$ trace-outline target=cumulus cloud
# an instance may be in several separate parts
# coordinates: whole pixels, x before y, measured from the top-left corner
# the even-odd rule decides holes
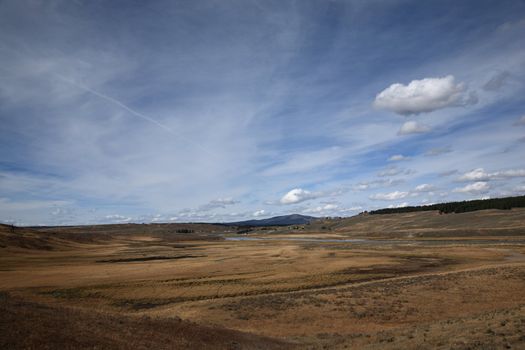
[[[302,202],[313,199],[321,198],[326,197],[336,197],[348,192],[349,188],[345,187],[340,187],[329,190],[326,190],[313,192],[299,188],[295,188],[286,193],[279,201],[278,203],[274,201],[268,201],[264,203],[270,205],[281,204],[294,204]]]
[[[420,80],[413,80],[407,85],[397,83],[393,84],[378,94],[375,99],[374,104],[375,107],[388,110],[405,116],[431,112],[440,109],[448,107],[463,106],[477,103],[477,98],[475,93],[466,94],[466,88],[464,83],[456,83],[454,76],[450,75],[440,78],[427,78]]]
[[[410,192],[393,191],[395,192],[385,193],[379,193],[369,196],[370,199],[375,200],[396,200],[404,198],[408,196]]]
[[[416,122],[417,121],[407,121],[402,125],[397,134],[400,135],[405,135],[423,133],[429,132],[431,129],[430,127],[424,124]]]
[[[501,89],[504,85],[509,77],[510,77],[510,73],[506,71],[504,71],[496,74],[489,80],[483,85],[483,89],[487,91],[497,91]]]
[[[514,169],[494,172],[490,173],[486,172],[483,168],[477,168],[466,173],[459,177],[459,180],[464,181],[483,181],[496,180],[508,178],[519,177],[525,177],[525,169]]]
[[[467,185],[463,187],[454,189],[453,192],[460,193],[469,193],[473,194],[486,193],[490,188],[490,187],[487,182],[480,181]]]
[[[262,210],[258,210],[253,213],[252,215],[255,217],[259,217],[265,214],[266,212],[263,208]]]
[[[318,198],[320,197],[320,195],[300,188],[295,188],[286,193],[280,200],[281,205],[282,204],[293,204],[303,202],[307,200]]]
[[[387,159],[389,160],[387,161],[400,161],[409,159],[409,157],[404,156],[400,154],[395,154],[397,155],[393,155]]]

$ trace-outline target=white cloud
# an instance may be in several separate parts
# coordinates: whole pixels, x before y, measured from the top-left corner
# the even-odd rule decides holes
[[[280,200],[281,205],[282,204],[293,204],[302,202],[307,200],[314,199],[320,197],[320,194],[313,193],[307,190],[306,190],[299,188],[295,188],[286,193]]]
[[[132,218],[130,217],[125,216],[117,214],[113,214],[111,215],[107,215],[106,214],[105,219],[111,222],[120,223],[124,223],[132,221]]]
[[[490,176],[489,175],[489,174],[485,172],[483,168],[478,168],[473,170],[462,175],[462,176],[458,179],[467,181],[484,180],[488,180]]]
[[[309,152],[300,153],[289,156],[289,159],[279,164],[266,169],[263,173],[264,175],[273,176],[286,174],[290,174],[307,171],[323,167],[340,160],[345,154],[340,147],[330,147],[330,148]]]
[[[409,206],[409,203],[407,202],[403,202],[396,205],[392,205],[394,204],[389,205],[388,208],[403,208]]]
[[[487,182],[479,181],[474,183],[466,185],[466,186],[459,188],[454,189],[453,192],[462,193],[467,193],[476,194],[483,193],[487,192],[490,188],[490,187]]]
[[[416,186],[414,190],[416,192],[430,192],[435,190],[435,188],[433,185],[427,184],[421,184],[417,186]]]
[[[400,161],[409,159],[409,157],[404,156],[400,154],[395,154],[397,155],[393,155],[387,159],[389,160],[387,161]]]
[[[322,208],[325,210],[333,210],[338,208],[338,205],[334,204],[327,204]]]
[[[252,214],[254,217],[258,217],[263,215],[267,212],[263,209],[262,210],[258,210],[256,211]]]
[[[364,209],[360,206],[355,206],[347,208],[348,207],[341,207],[340,205],[333,203],[327,203],[327,204],[305,209],[304,208],[303,213],[308,214],[326,215],[337,216],[342,216],[349,213],[361,211]]]
[[[370,199],[375,200],[396,200],[404,198],[408,196],[410,192],[393,191],[395,192],[385,193],[379,193],[369,196]]]
[[[306,213],[322,213],[328,211],[333,211],[337,209],[338,209],[338,205],[334,204],[326,204],[323,206],[319,206],[312,208],[305,209],[303,212]]]
[[[510,170],[500,171],[490,174],[492,178],[496,179],[501,178],[506,178],[521,177],[525,177],[525,169],[512,169]]]
[[[288,192],[280,199],[278,203],[274,201],[268,201],[264,204],[272,205],[279,204],[294,204],[302,202],[309,200],[314,199],[325,197],[334,197],[342,195],[347,192],[348,192],[348,188],[344,187],[335,188],[335,189],[320,191],[313,192],[299,188],[292,189]]]
[[[458,180],[465,181],[482,181],[495,180],[507,178],[520,177],[525,177],[525,169],[515,169],[500,171],[495,172],[491,173],[486,172],[483,168],[478,168],[473,170],[462,175]]]
[[[428,184],[421,184],[417,186],[412,190],[407,192],[403,191],[396,191],[388,193],[380,193],[369,196],[370,199],[377,200],[396,200],[404,198],[408,196],[412,197],[416,197],[422,194],[422,193],[426,193],[431,196],[435,194],[433,191],[436,189],[435,186]]]
[[[466,92],[465,84],[461,83],[456,83],[454,76],[450,75],[440,78],[427,78],[420,80],[413,80],[407,85],[397,83],[392,85],[378,94],[375,99],[374,104],[375,107],[392,111],[405,116],[409,115],[432,112],[432,111],[448,107],[459,106],[477,103],[477,99],[472,92],[469,96],[465,96]]]
[[[423,133],[429,132],[431,129],[429,126],[419,123],[415,121],[407,121],[402,125],[397,134],[400,135],[405,135]]]

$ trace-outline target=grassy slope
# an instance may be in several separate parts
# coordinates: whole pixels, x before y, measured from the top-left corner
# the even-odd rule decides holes
[[[337,233],[352,237],[414,238],[492,236],[525,236],[525,207],[511,210],[487,210],[457,214],[440,214],[436,211],[375,215],[359,215],[348,218],[325,220],[319,220],[308,225],[300,225],[298,230],[292,226],[263,228],[256,229],[252,232],[269,233]],[[207,224],[122,224],[120,225],[107,225],[31,228],[15,228],[5,225],[0,225],[0,248],[8,246],[23,248],[50,250],[66,246],[70,243],[100,243],[117,238],[124,239],[134,236],[146,235],[166,240],[177,241],[218,238],[220,234],[237,232],[235,227]],[[189,229],[193,229],[195,233],[185,234],[176,233],[177,229]]]
[[[208,327],[175,318],[160,320],[147,317],[127,317],[56,306],[43,305],[14,298],[3,292],[0,296],[0,348],[5,349],[141,349],[269,349],[291,348],[291,344],[260,336],[225,329]]]
[[[457,214],[446,214],[440,215],[437,211],[376,215],[360,215],[348,218],[332,220],[321,220],[304,229],[308,231],[342,233],[350,236],[373,237],[454,237],[484,236],[525,235],[525,209],[521,208],[510,210],[487,210]]]
[[[262,321],[284,329],[292,323],[292,330],[302,324],[318,326],[317,322],[324,314],[326,324],[330,324],[329,329],[333,331],[334,314],[340,313],[341,329],[345,330],[348,324],[359,324],[363,319],[352,319],[364,306],[369,311],[374,304],[380,308],[375,315],[381,323],[389,311],[394,319],[403,315],[398,308],[402,306],[407,315],[421,321],[421,316],[410,314],[415,310],[428,311],[428,315],[435,315],[432,304],[425,302],[424,294],[430,299],[456,296],[459,301],[455,304],[446,298],[454,315],[459,306],[464,304],[465,291],[457,289],[469,287],[473,294],[466,299],[476,301],[474,309],[469,311],[469,317],[479,311],[478,306],[484,307],[495,300],[505,291],[512,293],[501,299],[517,307],[509,311],[517,314],[511,317],[502,313],[497,320],[474,319],[465,321],[476,323],[471,328],[459,333],[465,326],[445,317],[439,319],[441,323],[428,326],[431,331],[417,329],[400,336],[398,331],[393,331],[392,335],[386,333],[371,339],[364,335],[350,344],[358,348],[378,342],[377,348],[384,348],[387,343],[394,348],[407,348],[406,343],[414,342],[414,349],[428,340],[424,338],[435,337],[434,347],[439,347],[442,341],[449,338],[443,331],[450,332],[450,339],[464,338],[467,344],[487,344],[495,338],[487,329],[503,334],[494,344],[494,348],[502,347],[508,340],[511,344],[523,345],[522,334],[516,331],[523,319],[523,305],[511,300],[512,295],[522,300],[523,289],[509,283],[522,283],[522,269],[504,277],[500,272],[483,275],[474,275],[472,284],[465,284],[465,276],[447,282],[440,277],[435,280],[425,276],[428,286],[418,284],[412,288],[413,294],[406,294],[407,281],[393,282],[382,282],[389,291],[399,284],[399,293],[389,296],[382,290],[367,292],[362,299],[363,304],[357,303],[353,291],[341,293],[331,304],[332,290],[311,292],[311,298],[305,299],[305,309],[297,312],[298,319],[292,322],[285,317],[276,325],[274,309],[283,305],[275,302],[264,302],[248,316],[258,318],[253,324],[257,327],[263,327]],[[231,330],[206,326],[176,319],[153,319],[108,312],[91,308],[71,307],[43,304],[36,300],[21,300],[0,292],[0,348],[101,348],[119,349],[134,348],[207,348],[211,349],[232,348],[277,348],[289,345],[271,339]],[[24,264],[49,263],[60,265],[64,263],[55,259],[68,252],[49,252],[41,250],[61,250],[76,245],[79,252],[84,252],[84,245],[79,243],[101,243],[96,249],[108,249],[108,245],[133,236],[170,237],[164,248],[150,241],[141,242],[127,241],[127,250],[118,250],[116,254],[133,255],[178,253],[178,249],[190,249],[171,243],[177,239],[189,239],[193,237],[217,237],[218,232],[225,232],[228,228],[209,225],[194,226],[195,234],[177,234],[173,232],[179,225],[156,225],[109,225],[89,227],[50,228],[36,229],[0,226],[0,243],[16,248],[11,251],[14,259],[21,254]],[[300,232],[331,232],[349,236],[388,237],[406,237],[410,235],[426,237],[462,237],[480,235],[522,235],[525,231],[525,209],[517,209],[510,211],[491,210],[459,214],[440,215],[435,212],[361,216],[315,223]],[[327,266],[331,261],[350,262],[355,260],[361,252],[351,258],[347,257],[352,251],[332,249],[328,255],[325,247],[319,247],[317,259],[312,250],[286,249],[282,244],[275,246],[256,245],[257,250],[241,251],[246,245],[226,246],[225,257],[237,257],[246,266],[253,257],[253,252],[262,253],[261,249],[268,249],[269,260],[256,260],[252,262],[258,271],[262,265],[291,272],[284,280],[288,281],[290,276],[298,277],[296,268],[308,262],[305,258],[313,259],[306,268],[309,272],[306,276],[311,276],[315,266]],[[206,264],[195,266],[197,272],[209,265],[209,271],[220,274],[226,269],[224,259],[214,242],[207,247],[212,257],[205,257]],[[181,290],[180,282],[175,278],[180,269],[199,263],[191,259],[180,265],[173,259],[174,269],[167,272],[175,285],[166,286],[166,291]],[[114,268],[130,269],[134,266],[140,266],[139,271],[148,267],[149,261],[143,264],[135,262],[128,264],[115,264]],[[244,316],[238,320],[227,318],[217,324],[232,327],[232,322],[252,322]],[[212,300],[201,309],[208,316],[210,306],[217,307],[219,302]],[[241,298],[240,304],[233,308],[233,317],[237,311],[247,307],[246,300]],[[154,294],[158,292],[147,279],[144,291]],[[89,270],[90,276],[99,266],[107,274],[109,266],[95,264]],[[187,286],[194,294],[203,281]],[[23,254],[43,255],[39,260],[25,258]],[[317,313],[311,313],[317,302],[312,302],[314,296],[321,307]],[[321,271],[312,283],[322,282],[317,278],[330,275]],[[125,285],[119,285],[118,297],[122,299]],[[72,268],[79,264],[80,259],[75,252]],[[293,260],[294,254],[298,254],[297,261],[300,265],[287,265]],[[331,334],[326,344],[330,348],[334,347],[333,338]],[[168,261],[151,265],[160,268],[172,262]],[[348,345],[346,336],[341,336],[341,347]],[[233,287],[246,290],[243,285],[234,281]],[[141,290],[132,284],[129,291],[134,293]],[[296,310],[285,308],[288,318]],[[513,326],[504,332],[503,322]],[[162,270],[156,278],[165,281]],[[240,266],[237,261],[228,260],[235,267]],[[130,281],[136,279],[136,275],[128,275]],[[303,322],[304,317],[310,317],[311,322]],[[267,275],[264,280],[264,287],[269,283]],[[276,273],[272,273],[273,277],[284,278]],[[62,275],[62,270],[57,269],[56,275]],[[100,254],[115,254],[101,250]],[[493,288],[480,293],[481,288]],[[408,300],[408,295],[414,295],[414,300]],[[477,295],[488,300],[474,299]],[[146,272],[153,279],[151,269]],[[463,348],[454,343],[450,347]],[[432,258],[437,252],[432,248]],[[30,248],[32,252],[18,248]],[[271,259],[275,265],[267,265]],[[483,283],[474,284],[481,278]],[[297,302],[294,295],[289,298]],[[447,322],[455,322],[453,327]],[[220,308],[219,313],[227,312]],[[115,241],[106,240],[117,237]]]

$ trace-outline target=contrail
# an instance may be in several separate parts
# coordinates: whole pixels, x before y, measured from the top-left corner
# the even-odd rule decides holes
[[[78,83],[59,74],[56,75],[62,80],[82,90],[90,93],[109,102],[117,105],[127,111],[131,114],[142,119],[154,124],[168,132],[183,139],[187,142],[190,143],[211,155],[215,155],[207,149],[200,145],[188,139],[179,133],[175,132],[174,130],[152,118],[145,115],[131,108],[120,101],[110,96],[101,93],[95,90],[84,85]]]

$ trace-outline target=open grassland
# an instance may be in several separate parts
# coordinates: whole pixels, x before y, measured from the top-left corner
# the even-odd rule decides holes
[[[267,228],[249,236],[263,240],[232,241],[222,239],[236,231],[224,226],[204,225],[194,228],[194,233],[176,233],[177,226],[135,225],[32,229],[0,228],[0,348],[223,348],[228,349],[317,348],[414,349],[525,348],[525,210],[511,210],[442,215],[433,212],[367,216],[319,222],[303,228]],[[343,241],[355,237],[381,238],[382,241]]]
[[[309,225],[298,226],[295,230],[288,228],[276,228],[272,229],[275,233],[306,232],[320,232],[344,235],[350,237],[381,238],[436,238],[440,237],[453,238],[462,238],[488,236],[504,236],[523,235],[525,231],[525,208],[518,208],[510,210],[487,210],[456,214],[440,214],[436,211],[418,212],[396,214],[368,215],[359,215],[348,218],[319,220]]]

